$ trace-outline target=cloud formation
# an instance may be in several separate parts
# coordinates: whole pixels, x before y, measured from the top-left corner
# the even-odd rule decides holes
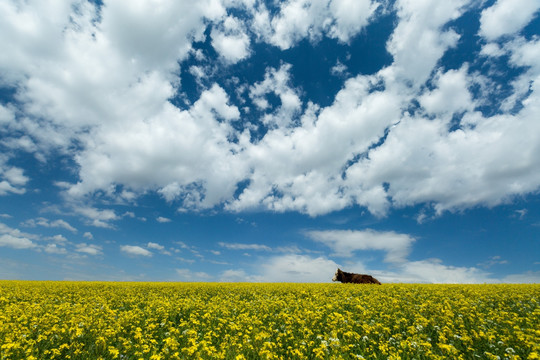
[[[120,245],[120,250],[124,253],[128,255],[135,256],[139,256],[150,257],[152,256],[152,252],[142,247],[134,245],[122,245],[121,247]]]
[[[480,34],[488,40],[495,40],[502,36],[515,34],[531,21],[540,7],[539,3],[535,1],[521,0],[498,0],[494,5],[482,11],[480,30]]]
[[[411,249],[411,245],[416,240],[409,235],[392,232],[379,232],[368,229],[359,231],[343,230],[310,231],[305,234],[313,240],[320,242],[328,246],[334,251],[333,256],[344,258],[352,257],[355,251],[362,250],[378,250],[386,252],[385,261],[392,263],[400,263],[405,261]]]
[[[499,0],[481,13],[479,34],[485,43],[477,64],[461,63],[456,69],[440,66],[445,54],[458,46],[463,35],[453,22],[477,5],[465,0],[449,2],[397,1],[391,6],[383,2],[336,0],[319,1],[293,0],[280,3],[271,11],[260,1],[235,2],[211,0],[193,3],[166,1],[156,7],[142,1],[126,10],[120,2],[107,2],[103,5],[77,1],[55,4],[3,2],[1,6],[0,39],[5,50],[0,57],[0,81],[2,86],[17,89],[13,100],[0,106],[2,145],[16,151],[29,152],[44,162],[53,150],[68,155],[76,164],[76,181],[63,184],[66,201],[93,226],[110,228],[121,216],[112,211],[78,204],[96,201],[136,202],[139,196],[153,191],[180,209],[190,211],[222,207],[233,212],[260,208],[278,212],[297,211],[315,216],[354,206],[362,206],[382,217],[392,208],[428,203],[437,213],[478,206],[496,206],[513,197],[536,192],[540,187],[539,162],[539,94],[538,39],[521,37],[520,32],[536,16],[539,6],[536,2]],[[295,65],[283,62],[279,68],[269,67],[254,82],[243,84],[247,98],[241,100],[197,66],[189,70],[207,78],[195,100],[183,106],[174,101],[184,90],[180,74],[189,56],[204,58],[193,44],[207,41],[223,61],[224,69],[253,56],[253,45],[266,43],[286,51],[305,39],[315,43],[325,37],[346,44],[382,14],[393,14],[397,23],[385,45],[392,62],[371,74],[351,74],[328,107],[309,101],[291,74]],[[511,90],[493,113],[482,112],[482,105],[499,95],[495,73],[479,75],[474,68],[491,64],[503,54],[508,55],[508,66],[523,69],[511,84]],[[0,157],[0,195],[23,194],[30,179],[23,169],[10,164],[10,155]],[[245,19],[233,14],[233,9],[245,11]]]

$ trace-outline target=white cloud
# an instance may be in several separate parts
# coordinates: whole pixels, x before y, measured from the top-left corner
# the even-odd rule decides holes
[[[530,271],[520,274],[512,274],[505,276],[502,280],[502,282],[509,283],[527,283],[536,284],[540,283],[540,271]]]
[[[184,269],[176,269],[176,273],[180,280],[183,281],[192,282],[209,281],[212,277],[208,274],[204,272],[194,272],[189,269],[182,268]]]
[[[151,185],[169,201],[180,199],[185,208],[211,207],[228,197],[235,191],[237,182],[243,178],[246,168],[244,162],[232,154],[237,152],[238,145],[229,143],[227,139],[232,130],[228,121],[237,119],[239,115],[238,108],[227,104],[229,98],[221,87],[214,85],[211,89],[204,91],[198,101],[187,111],[181,111],[168,102],[147,120],[137,115],[127,123],[121,126],[103,126],[102,130],[95,134],[95,139],[87,149],[78,156],[78,161],[81,165],[81,181],[70,188],[68,194],[76,198],[99,189],[109,188],[110,184],[121,183],[135,191],[144,191]],[[217,116],[227,122],[218,122]]]
[[[210,35],[212,39],[212,45],[221,56],[229,63],[235,63],[248,57],[250,53],[249,44],[250,46],[250,40],[243,27],[242,22],[232,16],[228,16],[221,25],[213,29]]]
[[[67,238],[62,235],[58,234],[59,235],[55,235],[50,238],[53,242],[60,243],[66,243],[68,241]]]
[[[39,248],[37,244],[33,241],[39,241],[40,237],[36,235],[31,234],[22,232],[18,229],[14,229],[0,222],[0,246],[9,247],[17,249],[34,249],[38,250]]]
[[[231,243],[219,242],[218,244],[223,247],[232,250],[245,250],[266,251],[270,251],[273,250],[269,247],[265,245],[259,244],[251,244],[235,243]]]
[[[416,89],[426,81],[437,62],[447,49],[456,45],[460,36],[452,29],[440,31],[444,24],[460,16],[469,0],[449,1],[441,2],[404,0],[396,2],[397,13],[399,18],[399,22],[387,44],[387,50],[393,55],[394,59],[392,66],[383,72],[390,85],[399,87],[401,92],[407,95],[408,88]]]
[[[164,248],[165,247],[157,243],[152,242],[148,242],[147,247],[148,248],[150,249],[163,250]]]
[[[113,228],[113,226],[110,222],[121,218],[113,211],[115,210],[107,209],[101,210],[96,208],[85,206],[75,206],[74,209],[75,212],[89,219],[89,223],[95,227],[108,228]]]
[[[282,3],[279,14],[271,19],[271,26],[272,32],[271,36],[268,40],[273,44],[280,47],[283,50],[288,49],[303,38],[308,37],[314,41],[322,35],[322,25],[326,17],[326,13],[327,1],[292,0],[287,2]]]
[[[347,66],[342,63],[338,60],[335,66],[334,66],[330,69],[330,73],[333,75],[338,76],[343,76],[347,75]]]
[[[171,219],[160,216],[156,218],[157,221],[161,223],[167,223],[172,221]]]
[[[254,16],[250,24],[227,13],[222,1],[206,1],[189,4],[165,0],[159,7],[140,2],[126,10],[122,3],[110,3],[98,10],[91,2],[80,3],[76,14],[68,2],[45,6],[38,2],[27,2],[17,7],[10,2],[0,4],[0,42],[5,50],[0,56],[1,82],[17,89],[18,110],[9,105],[0,107],[0,123],[9,125],[10,135],[3,137],[3,143],[39,152],[43,159],[51,148],[70,155],[74,147],[79,182],[65,186],[67,200],[80,205],[83,200],[134,201],[139,195],[156,190],[167,202],[175,202],[181,211],[207,209],[223,203],[228,210],[239,211],[251,208],[263,208],[275,211],[299,211],[315,216],[355,205],[366,206],[372,213],[382,217],[391,208],[426,202],[435,206],[438,212],[480,205],[494,206],[514,196],[537,191],[540,184],[537,150],[539,83],[539,40],[513,38],[502,44],[485,45],[483,55],[495,56],[502,51],[510,55],[511,64],[528,68],[512,85],[515,92],[501,105],[501,114],[489,117],[474,111],[480,99],[473,100],[468,88],[478,80],[467,66],[448,71],[437,67],[446,50],[457,45],[461,35],[446,25],[467,10],[470,0],[446,2],[404,0],[395,2],[396,26],[386,45],[393,64],[370,76],[360,75],[347,80],[329,107],[305,102],[290,65],[268,69],[263,80],[246,86],[253,104],[264,114],[258,120],[269,128],[265,135],[253,133],[253,123],[240,128],[241,112],[218,83],[202,90],[199,100],[179,109],[169,100],[182,91],[178,67],[190,54],[200,61],[207,61],[204,53],[191,47],[194,40],[203,41],[208,23],[217,49],[219,36],[248,40],[251,35],[285,49],[304,39],[317,40],[325,35],[349,42],[377,14],[378,2],[334,0],[293,0],[279,3],[274,17],[261,2],[226,4],[242,8]],[[29,180],[21,169],[7,166],[7,157],[0,161],[0,194],[23,193]],[[102,210],[86,205],[72,208],[94,226],[112,228],[112,222],[122,218],[112,210]],[[511,2],[501,0],[482,14],[482,32],[496,36],[487,23],[499,17]],[[237,43],[220,51],[234,61],[248,56],[250,41]],[[500,31],[513,36],[527,21],[512,12]],[[421,104],[415,114],[407,111],[416,100]],[[519,103],[524,105],[518,113],[506,111]],[[454,114],[463,115],[460,123],[451,123]],[[240,182],[247,184],[239,196],[235,199]],[[275,106],[270,99],[277,97],[281,104]]]
[[[24,186],[29,180],[28,176],[23,175],[23,169],[17,168],[15,167],[11,167],[3,172],[3,174],[4,178],[12,184],[19,186]]]
[[[519,215],[519,219],[521,220],[525,217],[528,212],[528,210],[526,209],[522,209],[518,210],[515,210],[515,212]]]
[[[0,195],[5,195],[9,193],[18,194],[23,194],[27,191],[23,188],[20,188],[12,186],[9,182],[4,180],[5,181],[0,181]]]
[[[78,252],[94,256],[103,254],[101,246],[93,244],[81,243],[80,243],[76,245],[76,247],[75,251]]]
[[[9,234],[0,234],[0,247],[8,247],[16,249],[26,249],[35,248],[37,245],[27,238],[23,237],[16,236]]]
[[[62,228],[70,231],[76,234],[77,230],[67,222],[65,220],[59,219],[51,221],[48,219],[41,217],[39,217],[35,219],[30,219],[22,223],[21,225],[31,227],[41,226],[49,228]]]
[[[122,245],[121,247],[120,245],[120,250],[125,253],[132,256],[141,256],[150,257],[152,256],[152,252],[139,246],[127,245]]]
[[[505,48],[511,52],[511,63],[515,65],[530,68],[523,76],[528,77],[530,82],[531,78],[537,81],[536,76],[540,75],[540,66],[538,63],[537,59],[540,54],[540,38],[534,37],[529,42],[523,38],[517,38],[507,44]]]
[[[386,252],[385,261],[393,263],[401,263],[405,261],[411,250],[411,246],[415,239],[407,234],[401,234],[393,232],[384,232],[367,229],[368,230],[339,230],[309,231],[305,234],[313,240],[320,242],[328,246],[334,251],[333,256],[342,257],[352,257],[354,252],[364,250],[380,250]]]
[[[540,3],[537,1],[523,0],[498,0],[494,5],[482,11],[480,22],[480,29],[479,34],[489,40],[495,40],[502,36],[514,34],[518,32],[532,20],[535,14],[540,8]]]
[[[261,4],[253,16],[253,29],[258,36],[279,47],[283,50],[290,48],[306,37],[311,41],[317,41],[324,36],[337,39],[342,42],[347,42],[365,27],[380,4],[366,0],[290,0],[280,3],[279,11],[273,18],[265,6]]]
[[[76,233],[77,231],[77,229],[72,226],[67,222],[61,219],[57,219],[59,220],[55,220],[50,223],[51,227],[56,227],[63,228],[72,232]]]
[[[368,0],[332,0],[329,5],[330,11],[335,21],[330,27],[328,33],[330,37],[339,39],[342,42],[348,42],[351,38],[357,34],[365,27],[377,8],[380,6],[379,3]]]
[[[460,283],[464,284],[471,283],[483,283],[492,282],[496,281],[488,276],[490,275],[474,267],[458,267],[445,265],[435,258],[431,260],[425,260],[409,262],[403,265],[402,269],[403,275],[398,275],[406,278],[411,279],[415,282],[442,283]],[[410,280],[404,280],[407,282]]]
[[[474,105],[471,94],[468,89],[467,72],[467,66],[463,66],[460,70],[450,70],[445,73],[438,72],[434,80],[436,88],[423,94],[419,99],[421,106],[429,113],[434,114],[439,118],[446,116],[450,116],[457,112],[470,111],[474,109]]]
[[[27,191],[24,187],[30,179],[24,175],[24,170],[20,168],[7,165],[5,156],[0,156],[0,196],[5,195],[9,193],[18,194],[23,194]]]
[[[343,170],[352,159],[365,152],[384,135],[385,128],[390,125],[400,116],[399,97],[391,92],[371,91],[381,79],[376,76],[359,76],[347,81],[332,105],[322,109],[310,103],[300,120],[302,125],[290,129],[278,128],[268,132],[260,142],[248,146],[246,153],[253,170],[249,185],[240,195],[237,200],[227,206],[234,211],[261,205],[275,211],[297,210],[313,215],[322,214],[348,206],[355,201],[362,205],[367,205],[371,211],[383,213],[387,206],[385,197],[374,199],[373,193],[382,192],[377,188],[362,188],[361,184],[351,184],[345,188],[342,176]]]
[[[93,237],[92,233],[88,232],[86,232],[82,235],[86,238],[90,240],[94,239],[93,238]]]
[[[480,205],[493,206],[498,205],[513,195],[524,194],[535,191],[540,183],[540,175],[534,170],[540,166],[534,153],[538,145],[537,137],[527,135],[540,131],[537,119],[540,110],[533,100],[539,95],[534,91],[525,103],[525,107],[518,115],[499,115],[487,118],[478,113],[467,113],[461,121],[461,127],[458,131],[448,132],[449,123],[444,119],[430,120],[426,118],[405,116],[389,133],[385,142],[379,147],[369,152],[369,157],[350,167],[347,171],[347,179],[352,182],[366,185],[388,183],[389,187],[387,194],[391,197],[395,206],[406,206],[417,203],[434,202],[437,212]]]
[[[48,253],[55,254],[67,254],[67,250],[65,248],[61,247],[56,244],[49,244],[45,246],[44,251]]]
[[[291,85],[290,72],[291,68],[291,64],[282,64],[279,70],[272,68],[268,68],[264,76],[264,80],[256,83],[250,87],[249,92],[250,97],[257,107],[261,110],[265,110],[271,107],[266,98],[267,94],[273,94],[279,97],[281,104],[275,108],[273,112],[265,114],[262,120],[267,125],[271,127],[286,127],[290,125],[295,115],[298,115],[302,104],[297,91]]]
[[[501,56],[505,54],[505,52],[498,44],[494,43],[490,43],[483,45],[480,54],[486,56],[498,57]]]
[[[369,266],[360,262],[348,260],[345,264],[338,263],[331,258],[323,256],[315,257],[303,254],[286,254],[277,256],[263,257],[258,257],[256,262],[252,264],[250,272],[240,269],[228,269],[221,274],[220,281],[278,282],[330,282],[337,268],[351,272],[369,274],[373,276],[383,283],[471,283],[526,282],[533,283],[538,281],[538,273],[531,272],[522,274],[517,274],[501,278],[496,278],[490,273],[476,267],[454,266],[445,264],[439,259],[427,259],[411,261],[403,258],[398,262],[393,263],[391,267],[384,269]],[[397,250],[401,245],[396,246]]]
[[[43,148],[55,147],[65,151],[70,145],[73,138],[89,145],[93,144],[93,132],[101,126],[102,122],[121,127],[123,121],[130,122],[133,114],[139,114],[138,118],[146,118],[166,103],[178,84],[177,72],[179,61],[185,58],[190,51],[192,40],[200,40],[204,37],[205,21],[219,19],[224,16],[225,10],[219,1],[208,0],[190,4],[182,2],[166,1],[155,7],[147,2],[132,3],[128,10],[123,9],[124,5],[115,1],[99,8],[89,2],[82,2],[72,7],[70,2],[47,6],[34,2],[17,5],[3,2],[0,37],[6,56],[0,56],[0,69],[3,81],[24,89],[18,94],[20,103],[25,103],[26,118],[18,124],[20,130],[25,132]],[[2,183],[3,190],[14,192],[13,185]]]
[[[10,108],[0,104],[0,123],[4,128],[4,129],[14,122],[15,118],[15,116],[14,111]],[[4,130],[0,130],[1,131],[6,131]]]
[[[271,257],[258,265],[257,275],[253,276],[253,281],[270,282],[330,282],[338,266],[334,261],[323,257],[312,257],[307,255],[291,254],[286,255]]]
[[[238,270],[228,269],[230,270],[226,270],[221,274],[220,279],[220,281],[225,282],[244,282],[249,281],[252,279],[251,278],[245,271],[240,269]]]
[[[352,232],[326,231],[326,238],[321,242],[328,243],[330,247],[337,248],[336,242],[340,242],[339,251],[354,251],[358,249],[381,249],[395,254],[396,258],[389,261],[395,261],[389,269],[379,269],[357,262],[348,260],[345,264],[336,263],[332,258],[321,256],[317,257],[301,254],[288,254],[263,258],[258,258],[253,267],[253,272],[249,273],[241,269],[230,269],[222,274],[222,281],[288,282],[330,282],[337,268],[347,271],[372,275],[384,283],[402,282],[407,283],[484,283],[507,282],[532,282],[537,274],[525,274],[503,279],[494,278],[490,273],[475,267],[462,267],[447,265],[438,259],[429,259],[410,261],[405,258],[409,251],[409,245],[413,240],[404,235],[400,237],[393,233],[388,233],[393,239],[389,242],[381,244],[371,239],[367,241],[356,233],[357,242],[349,241]],[[343,235],[347,239],[334,241],[337,235]],[[339,252],[329,256],[340,256]],[[385,233],[376,233],[382,237]]]

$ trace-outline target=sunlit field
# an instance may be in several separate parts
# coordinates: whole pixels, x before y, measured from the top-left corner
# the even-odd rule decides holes
[[[540,351],[540,312],[539,305],[540,285],[385,285],[380,286],[340,284],[274,284],[43,282],[0,281],[0,359],[309,359],[538,359]]]

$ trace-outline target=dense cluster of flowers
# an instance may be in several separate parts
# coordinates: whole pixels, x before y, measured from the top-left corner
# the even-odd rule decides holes
[[[0,359],[326,359],[539,359],[540,319],[539,299],[540,285],[391,285],[374,286],[339,284],[269,284],[37,282],[0,281]]]

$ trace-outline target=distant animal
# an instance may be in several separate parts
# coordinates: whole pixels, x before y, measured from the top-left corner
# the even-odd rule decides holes
[[[370,275],[363,274],[359,274],[344,272],[338,268],[332,280],[333,281],[339,281],[343,283],[347,283],[368,284],[375,284],[382,285],[379,281]]]

